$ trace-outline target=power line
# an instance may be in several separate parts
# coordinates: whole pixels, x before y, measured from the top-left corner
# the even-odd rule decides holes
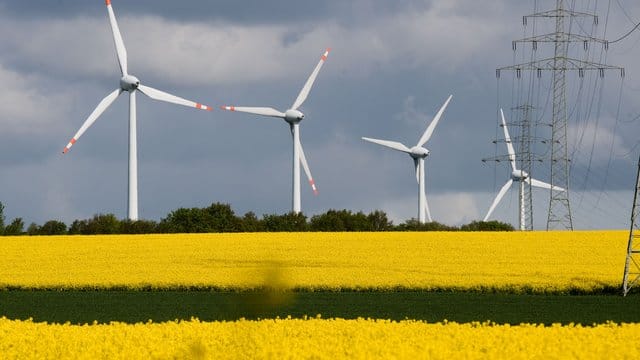
[[[630,35],[636,30],[640,27],[640,23],[637,23],[631,30],[626,33],[621,37],[608,43],[615,43],[620,41],[624,39]],[[627,18],[629,20],[633,23],[635,23],[635,22],[628,14],[625,8],[620,4],[619,0],[616,0],[616,2],[623,12],[624,14]]]
[[[631,30],[621,37],[615,40],[611,41],[608,42],[610,43],[615,43],[620,41],[624,39],[630,35],[636,30],[640,27],[640,23],[639,23],[635,25]]]

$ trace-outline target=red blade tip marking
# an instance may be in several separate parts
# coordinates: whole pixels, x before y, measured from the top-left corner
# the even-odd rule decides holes
[[[322,56],[321,59],[324,61],[326,61],[328,57],[329,53],[331,50],[331,48],[327,48],[325,52]]]
[[[111,5],[111,0],[105,0],[105,2],[107,6]]]
[[[235,107],[233,106],[221,106],[221,109],[231,111],[235,111]]]
[[[198,103],[196,103],[196,108],[199,109],[210,111],[214,110],[212,108],[212,107]]]

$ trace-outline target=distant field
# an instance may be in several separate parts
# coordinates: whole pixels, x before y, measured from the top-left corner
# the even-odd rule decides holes
[[[0,239],[0,289],[248,289],[265,287],[294,288],[308,291],[368,289],[377,290],[442,290],[520,293],[588,293],[611,292],[619,287],[625,260],[627,240],[627,231],[591,231],[587,232],[540,232],[466,233],[462,232],[386,233],[276,233],[84,236],[8,237]]]

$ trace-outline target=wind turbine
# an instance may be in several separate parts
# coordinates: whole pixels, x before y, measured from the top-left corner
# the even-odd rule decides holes
[[[522,170],[516,169],[516,158],[514,148],[511,141],[505,119],[504,114],[502,109],[500,109],[502,125],[505,137],[505,142],[507,146],[509,162],[511,163],[512,171],[509,179],[498,193],[485,217],[483,221],[487,221],[496,207],[513,183],[514,182],[520,182],[519,203],[520,208],[519,221],[520,230],[525,230],[524,184],[526,183],[532,186],[557,191],[564,191],[566,189],[556,186],[531,178],[529,174]]]
[[[129,161],[128,184],[128,219],[133,220],[138,220],[137,163],[136,104],[136,91],[139,91],[152,99],[199,109],[211,111],[211,107],[181,98],[141,84],[138,78],[128,73],[126,49],[118,26],[110,0],[105,0],[107,8],[118,60],[122,76],[118,88],[104,98],[98,105],[63,150],[63,154],[68,152],[69,150],[89,127],[102,115],[105,110],[111,106],[118,96],[124,92],[128,92],[130,105],[129,114]]]
[[[427,219],[430,223],[432,220],[426,197],[425,188],[425,179],[424,160],[429,154],[429,150],[423,147],[430,138],[442,115],[453,96],[450,95],[433,119],[420,139],[414,147],[410,148],[399,142],[362,137],[363,140],[374,143],[396,150],[409,154],[413,159],[415,167],[417,181],[419,185],[418,218],[419,222],[424,224]]]
[[[321,57],[321,58],[297,97],[291,108],[283,112],[270,107],[252,107],[220,106],[224,110],[242,112],[277,118],[281,118],[289,124],[293,139],[293,149],[292,166],[293,170],[292,191],[292,211],[295,213],[301,213],[300,186],[300,164],[301,162],[308,179],[309,183],[315,195],[319,194],[311,174],[300,140],[300,134],[299,125],[305,116],[302,112],[297,109],[304,103],[321,68],[329,55],[330,50],[328,47]]]

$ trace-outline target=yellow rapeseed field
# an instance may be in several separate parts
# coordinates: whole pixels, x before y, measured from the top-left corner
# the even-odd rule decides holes
[[[564,291],[568,289],[594,290],[619,286],[626,256],[627,231],[590,231],[586,232],[514,232],[492,233],[437,232],[415,233],[277,233],[83,236],[7,237],[0,239],[0,288],[111,288],[116,287],[139,288],[197,287],[248,288],[270,285],[311,289],[369,288],[460,289],[500,289],[544,291]]]
[[[384,320],[302,319],[282,319],[254,321],[242,320],[231,322],[201,322],[197,320],[177,322],[134,324],[115,323],[102,325],[80,325],[36,323],[29,321],[14,321],[1,318],[0,323],[0,353],[3,359],[252,359],[422,359],[556,359],[569,358],[592,359],[640,359],[640,344],[637,340],[640,332],[640,324],[605,324],[586,327],[575,325],[562,326],[520,325],[516,326],[473,323],[428,323],[410,320],[397,322]]]

